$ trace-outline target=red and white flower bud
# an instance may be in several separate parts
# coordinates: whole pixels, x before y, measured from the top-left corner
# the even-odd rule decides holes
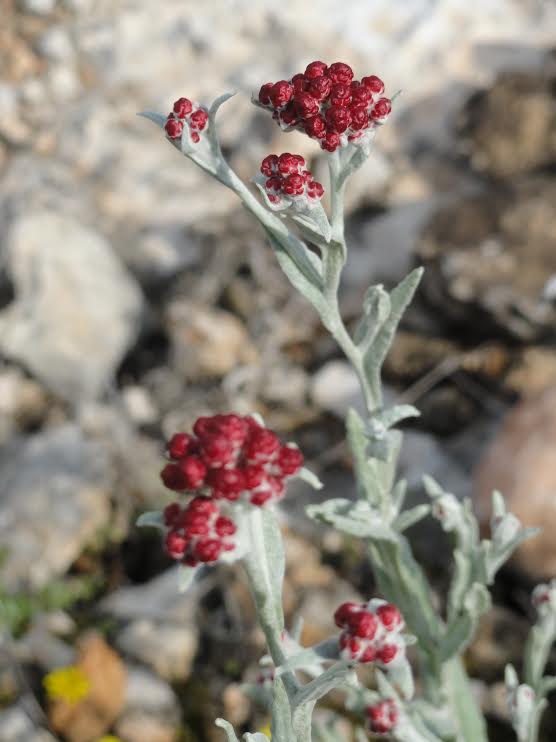
[[[283,497],[287,480],[298,473],[303,465],[303,456],[294,444],[282,444],[274,432],[261,425],[253,418],[230,414],[201,417],[193,425],[193,435],[185,433],[175,433],[167,444],[167,451],[172,461],[161,471],[161,478],[166,487],[174,491],[201,495],[204,500],[233,502],[241,499],[256,506],[262,506]],[[269,173],[281,167],[284,172],[304,167],[305,160],[297,155],[286,154],[280,158],[272,155],[264,160],[262,168],[270,168]],[[164,511],[164,521],[167,527],[174,528],[176,519],[180,516],[179,506],[174,503]],[[308,181],[311,188],[319,186],[303,174],[308,171],[302,170],[302,174],[292,173],[285,176],[286,180],[293,177],[299,178],[304,189]],[[284,179],[282,175],[273,177]]]
[[[201,132],[205,131],[208,123],[208,111],[203,106],[184,97],[175,101],[173,105],[173,109],[168,115],[166,123],[164,127],[167,135],[171,140],[181,139],[185,132],[189,137],[190,141],[195,144],[201,140]]]
[[[343,629],[339,639],[340,655],[343,659],[364,663],[373,662],[382,667],[387,668],[396,662],[400,662],[405,656],[405,641],[401,633],[404,627],[404,622],[400,612],[394,605],[382,600],[374,599],[365,604],[344,603],[337,610],[334,617],[337,626]]]
[[[311,172],[305,168],[305,159],[299,155],[284,153],[279,156],[273,154],[265,157],[261,164],[261,174],[254,179],[258,186],[263,190],[272,206],[281,210],[293,206],[296,211],[305,211],[315,206],[320,200],[324,194],[324,189],[321,184],[314,180]]]
[[[267,83],[262,86],[255,102],[271,111],[274,118],[283,130],[300,130],[319,142],[322,149],[331,152],[352,142],[366,147],[375,129],[386,121],[391,111],[391,101],[384,96],[384,83],[375,75],[366,76],[359,80],[353,80],[354,73],[350,66],[342,62],[336,62],[328,67],[324,62],[314,61],[307,66],[304,73],[296,73],[289,81],[283,80],[276,83]],[[278,194],[274,192],[270,195],[272,203],[279,203]]]
[[[397,702],[393,699],[384,699],[375,704],[368,706],[365,710],[365,714],[367,718],[367,724],[370,732],[376,735],[389,735],[394,733],[400,717],[400,711]]]
[[[164,519],[167,529],[165,540],[165,549],[170,557],[189,566],[195,566],[201,562],[206,563],[217,561],[220,555],[235,548],[235,544],[231,537],[236,533],[236,526],[230,518],[223,516],[215,502],[203,497],[195,497],[188,505],[182,508],[177,503],[173,503],[165,508]]]

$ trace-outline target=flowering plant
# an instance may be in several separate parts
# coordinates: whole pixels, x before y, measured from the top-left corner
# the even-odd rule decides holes
[[[333,728],[319,728],[311,722],[314,705],[333,688],[344,688],[346,707],[359,718],[358,739],[367,739],[367,733],[406,742],[486,742],[486,723],[471,690],[461,658],[490,602],[489,590],[498,570],[522,541],[535,534],[507,512],[502,495],[494,492],[490,539],[482,539],[469,502],[458,500],[429,477],[424,480],[430,503],[404,510],[405,481],[396,479],[396,467],[403,436],[395,425],[420,413],[411,405],[382,406],[381,367],[403,314],[418,285],[422,271],[417,268],[389,293],[380,285],[368,288],[356,332],[349,334],[339,311],[338,290],[347,250],[344,234],[344,190],[350,175],[365,162],[374,136],[393,108],[381,80],[372,74],[356,81],[348,64],[315,61],[290,79],[262,85],[253,102],[269,112],[283,131],[298,130],[317,141],[328,159],[330,215],[322,207],[323,186],[315,181],[302,156],[290,153],[267,155],[255,180],[263,202],[239,178],[221,154],[215,116],[230,94],[222,95],[208,108],[181,97],[169,115],[142,113],[165,131],[168,141],[201,168],[234,191],[262,227],[280,265],[290,282],[311,304],[356,371],[366,405],[365,417],[350,409],[345,425],[358,485],[358,500],[336,498],[307,508],[308,516],[366,541],[381,598],[338,606],[334,618],[341,633],[315,646],[301,648],[296,631],[286,629],[282,605],[284,551],[275,511],[291,477],[301,477],[317,488],[321,482],[303,466],[303,455],[293,443],[282,443],[258,416],[220,415],[196,420],[192,434],[176,433],[167,445],[168,462],[161,474],[165,486],[181,496],[161,512],[143,514],[138,523],[161,528],[167,553],[181,564],[181,588],[185,589],[201,566],[223,560],[242,560],[270,655],[264,659],[256,695],[270,709],[272,742],[310,742],[314,735],[324,742],[340,740]],[[547,693],[556,686],[556,679],[542,677],[548,653],[556,634],[556,583],[537,588],[533,597],[540,616],[526,648],[525,683],[520,684],[512,666],[506,672],[509,712],[519,742],[535,742]],[[414,557],[404,531],[431,514],[454,539],[454,569],[443,615],[435,609],[426,577]],[[368,689],[359,682],[355,670],[362,663],[375,667],[376,689]],[[416,698],[412,670],[405,650],[414,643],[422,696]],[[219,718],[229,742],[238,742],[231,724]],[[266,733],[245,734],[247,742],[266,742]]]

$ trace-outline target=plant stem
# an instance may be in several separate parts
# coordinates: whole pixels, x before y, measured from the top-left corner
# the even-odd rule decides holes
[[[282,637],[284,630],[284,620],[282,600],[283,560],[283,548],[280,530],[273,512],[269,511],[265,513],[254,507],[246,517],[250,547],[243,559],[255,605],[259,623],[265,635],[269,652],[276,667],[283,665],[287,658],[282,646]],[[290,698],[298,691],[299,685],[292,671],[283,675],[284,684]],[[269,554],[269,543],[273,546],[275,553]],[[273,561],[272,565],[269,556]]]

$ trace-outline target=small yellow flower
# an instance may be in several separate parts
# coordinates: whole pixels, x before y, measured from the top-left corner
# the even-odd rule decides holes
[[[43,685],[46,691],[48,698],[52,700],[62,700],[71,703],[78,702],[87,696],[90,690],[90,682],[88,678],[82,670],[75,666],[69,666],[52,671],[43,678]]]
[[[99,742],[123,742],[118,737],[111,735],[106,735],[108,736],[104,736],[98,740],[96,741]]]
[[[271,730],[270,723],[266,723],[259,731],[264,734],[265,734],[270,740],[272,736],[271,734]]]

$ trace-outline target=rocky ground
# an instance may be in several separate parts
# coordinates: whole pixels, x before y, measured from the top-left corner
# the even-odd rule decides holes
[[[0,478],[0,601],[5,629],[0,650],[0,738],[1,742],[91,741],[110,731],[126,742],[189,742],[222,739],[211,723],[217,714],[253,729],[266,721],[239,688],[254,672],[263,648],[244,581],[232,566],[208,572],[188,596],[176,597],[175,575],[154,534],[134,528],[136,514],[166,502],[158,476],[164,439],[177,429],[187,429],[199,414],[228,410],[259,411],[282,436],[297,441],[326,484],[326,496],[354,491],[341,420],[349,405],[360,404],[353,376],[310,309],[290,288],[262,237],[229,193],[180,158],[136,111],[164,110],[182,93],[206,102],[227,89],[239,90],[221,121],[224,148],[239,174],[249,179],[265,153],[285,148],[283,136],[249,101],[249,93],[267,79],[280,79],[314,59],[345,59],[361,72],[374,72],[404,91],[372,157],[354,178],[349,193],[348,237],[352,246],[341,293],[344,316],[355,322],[365,290],[373,281],[393,285],[416,263],[426,265],[425,279],[387,361],[388,396],[414,402],[424,414],[407,432],[400,466],[415,500],[421,498],[420,476],[426,471],[460,496],[472,495],[484,520],[489,490],[501,486],[526,524],[545,524],[545,535],[523,550],[495,587],[496,606],[466,658],[490,721],[493,742],[511,739],[500,684],[506,661],[517,662],[529,619],[528,592],[535,581],[556,575],[554,445],[556,441],[556,204],[555,6],[527,0],[488,0],[478,14],[461,1],[321,3],[301,14],[297,3],[222,1],[203,6],[181,0],[154,3],[94,0],[0,0]],[[305,616],[305,641],[319,640],[331,632],[331,607],[348,598],[373,592],[372,577],[361,547],[311,525],[302,512],[312,493],[298,486],[283,504],[289,562],[286,589],[287,616]],[[49,671],[75,663],[93,678],[93,692],[77,707],[48,704],[40,681]],[[445,577],[437,568],[442,542],[438,533],[415,533],[415,547],[440,591]],[[318,174],[324,162],[312,142],[292,133],[286,147],[307,156]],[[547,716],[545,742],[556,732],[556,715]]]

